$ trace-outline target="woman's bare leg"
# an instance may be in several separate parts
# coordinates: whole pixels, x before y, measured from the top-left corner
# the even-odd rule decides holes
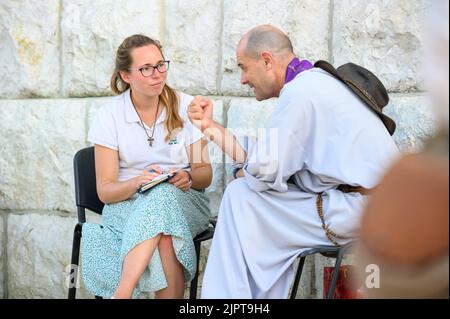
[[[160,290],[155,293],[155,298],[160,299],[182,299],[184,295],[185,282],[184,273],[183,267],[176,257],[175,252],[173,247],[172,236],[162,235],[162,236],[159,242],[158,249],[161,259],[164,271],[168,285],[169,286],[165,288]]]
[[[123,264],[121,278],[113,297],[116,299],[126,299],[132,297],[132,293],[145,269],[148,265],[154,252],[160,241],[162,234],[158,234],[158,235],[150,239],[144,241],[139,244],[130,251],[125,258]]]

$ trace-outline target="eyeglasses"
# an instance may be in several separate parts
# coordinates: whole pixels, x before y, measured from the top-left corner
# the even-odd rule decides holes
[[[130,71],[141,71],[139,72],[143,75],[141,76],[148,77],[153,76],[153,75],[156,69],[160,73],[164,73],[168,71],[170,61],[161,61],[155,66],[150,65],[146,65],[138,69],[127,69]]]

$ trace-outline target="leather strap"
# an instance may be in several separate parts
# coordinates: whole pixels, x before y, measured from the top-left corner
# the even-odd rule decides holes
[[[345,193],[350,193],[357,192],[363,195],[371,195],[372,191],[373,193],[373,187],[372,189],[368,189],[358,186],[352,186],[345,184],[340,184],[337,189]]]

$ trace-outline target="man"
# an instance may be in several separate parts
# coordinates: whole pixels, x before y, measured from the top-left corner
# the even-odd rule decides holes
[[[237,162],[243,163],[243,168],[235,174],[238,178],[228,185],[222,200],[216,230],[204,275],[202,298],[286,298],[294,275],[293,266],[295,259],[304,249],[318,245],[344,244],[350,240],[358,228],[361,211],[366,201],[364,190],[374,187],[383,172],[397,154],[397,149],[388,131],[378,115],[374,112],[347,86],[325,71],[295,57],[291,42],[283,32],[273,26],[263,25],[250,30],[240,41],[237,48],[237,62],[242,71],[241,83],[253,88],[257,101],[279,96],[278,104],[268,124],[269,134],[266,141],[258,144],[257,150],[246,154],[230,132],[212,120],[212,103],[197,98],[189,108],[190,120]],[[347,190],[343,191],[341,185],[347,185]],[[276,143],[269,143],[271,138],[275,138]]]

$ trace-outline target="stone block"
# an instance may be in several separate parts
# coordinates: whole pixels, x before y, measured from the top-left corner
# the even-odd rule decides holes
[[[111,95],[110,86],[110,79],[115,66],[115,56],[118,47],[125,38],[134,34],[141,33],[157,39],[161,38],[160,26],[161,10],[160,1],[144,0],[131,0],[123,2],[110,0],[92,2],[87,0],[63,0],[63,6],[61,26],[62,34],[62,62],[64,67],[63,76],[63,95],[81,97]]]
[[[59,22],[60,1],[54,0],[31,2],[24,0],[16,1],[1,1],[0,6],[0,68],[2,75],[0,79],[0,98],[52,97],[57,95],[60,91],[59,78],[60,69]]]
[[[165,48],[166,58],[171,60],[171,64],[169,74],[169,81],[174,87],[187,93],[195,95],[200,94],[216,94],[218,90],[217,86],[218,80],[221,51],[220,41],[221,39],[222,21],[221,16],[221,5],[220,1],[208,0],[195,0],[191,1],[167,0],[165,10],[166,13],[165,18],[166,25],[165,40]]]
[[[9,214],[8,219],[8,228],[7,232],[8,238],[7,248],[8,258],[8,286],[9,298],[16,299],[66,299],[68,293],[67,278],[71,257],[73,230],[76,224],[76,218],[68,216],[64,217],[52,212],[21,211],[20,214]],[[78,289],[76,298],[90,298],[94,297],[82,289]]]
[[[390,92],[415,92],[424,90],[422,70],[424,55],[423,49],[425,16],[431,0],[407,1],[408,0],[389,1],[370,0],[363,2],[356,0],[342,0],[334,4],[332,44],[333,48],[333,59],[336,67],[347,62],[352,62],[363,66],[374,72],[383,82]]]
[[[397,129],[393,136],[394,139],[399,148],[403,152],[416,152],[421,150],[426,140],[432,136],[437,126],[437,120],[434,115],[428,98],[424,95],[409,95],[393,94],[389,103],[384,112],[395,120],[397,125]]]
[[[73,157],[76,151],[86,146],[86,109],[84,100],[72,99],[68,100],[52,99],[45,100],[36,99],[34,100],[0,100],[0,132],[1,130],[0,141],[3,146],[0,150],[0,174],[2,182],[0,184],[0,209],[29,209],[75,211],[73,179]]]
[[[244,34],[255,26],[263,24],[270,24],[282,29],[290,38],[293,44],[295,53],[302,59],[308,59],[312,61],[329,58],[329,28],[330,0],[288,0],[280,2],[275,1],[269,2],[261,0],[248,1],[224,0],[223,34],[223,46],[221,92],[226,95],[241,96],[251,96],[253,92],[240,84],[240,71],[237,65],[235,52],[239,41]]]

